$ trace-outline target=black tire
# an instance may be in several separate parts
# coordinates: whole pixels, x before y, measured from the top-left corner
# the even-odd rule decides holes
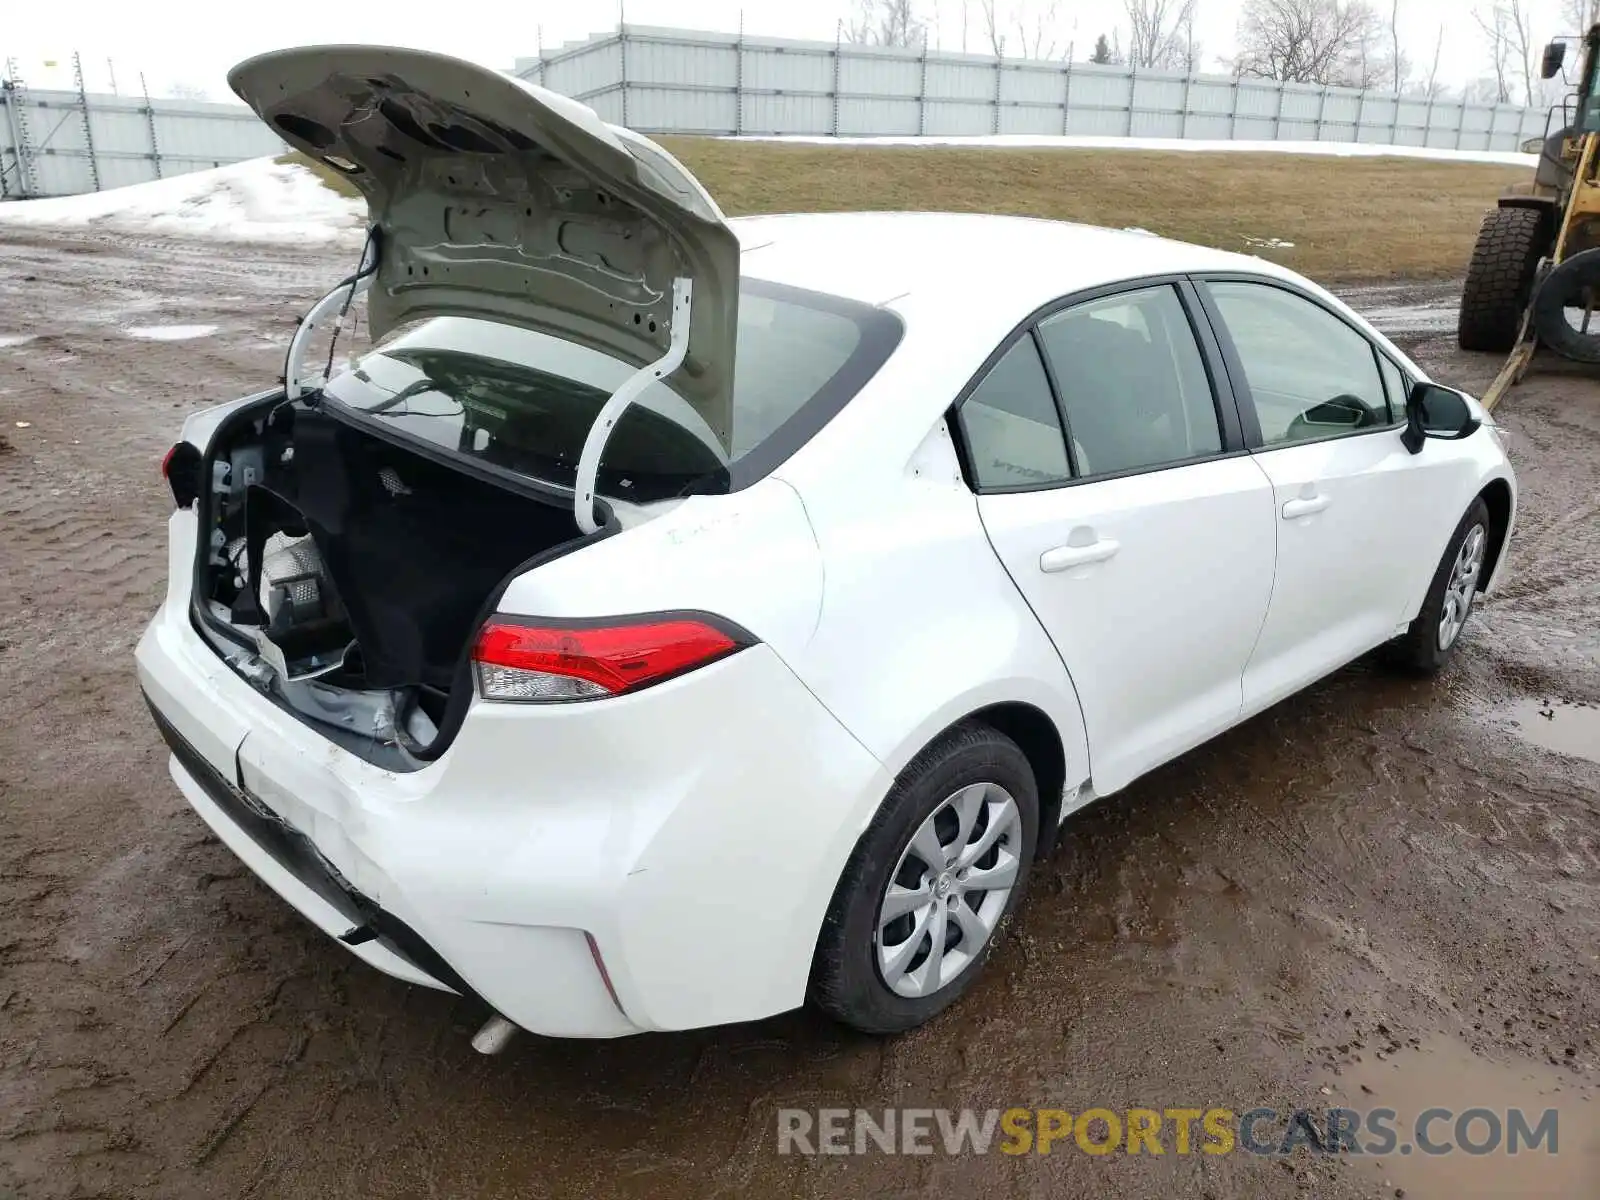
[[[1533,304],[1534,327],[1540,341],[1554,351],[1570,360],[1587,364],[1600,364],[1600,320],[1591,323],[1595,333],[1583,334],[1569,322],[1566,311],[1568,307],[1583,307],[1591,291],[1600,280],[1600,247],[1571,255],[1552,269],[1539,281]]]
[[[1443,619],[1449,586],[1462,546],[1475,529],[1481,528],[1484,558],[1461,620],[1463,624],[1470,615],[1477,590],[1485,581],[1481,567],[1487,567],[1487,547],[1492,544],[1492,526],[1487,505],[1481,497],[1473,502],[1453,533],[1433,578],[1421,609],[1405,634],[1389,643],[1386,649],[1389,660],[1398,667],[1419,674],[1434,674],[1447,662],[1460,644],[1459,632],[1447,646],[1441,646],[1440,626]]]
[[[1510,207],[1491,210],[1483,219],[1468,270],[1459,312],[1458,335],[1460,347],[1467,351],[1506,352],[1514,346],[1531,296],[1538,265],[1549,248],[1549,227],[1545,211],[1535,208]]]
[[[815,1006],[840,1022],[866,1033],[897,1033],[922,1024],[956,1001],[974,983],[1025,892],[1038,834],[1039,804],[1036,780],[1026,757],[1012,740],[983,724],[965,721],[922,751],[903,771],[854,850],[839,881],[819,936],[808,995]],[[908,998],[886,985],[878,963],[878,915],[891,877],[919,828],[962,789],[978,783],[998,784],[1016,803],[1021,835],[1012,851],[1018,857],[1017,874],[991,934],[961,972],[931,994]],[[917,938],[932,947],[925,934]]]

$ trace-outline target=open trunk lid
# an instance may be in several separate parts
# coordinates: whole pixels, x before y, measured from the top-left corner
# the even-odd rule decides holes
[[[666,358],[672,345],[674,284],[681,279],[693,284],[686,358],[665,382],[695,408],[725,446],[730,445],[732,387],[739,290],[739,243],[703,186],[667,152],[638,134],[603,123],[588,107],[534,85],[460,60],[424,51],[366,46],[328,46],[277,51],[249,59],[229,72],[233,90],[295,148],[343,173],[362,192],[382,243],[377,274],[369,294],[369,321],[375,339],[406,322],[441,315],[480,317],[551,334],[642,369]]]

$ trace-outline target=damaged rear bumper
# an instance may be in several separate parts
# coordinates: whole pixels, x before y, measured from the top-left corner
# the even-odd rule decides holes
[[[549,1036],[606,1037],[757,1019],[799,1005],[804,998],[817,932],[847,857],[891,782],[883,767],[809,692],[768,645],[755,645],[682,679],[594,704],[541,706],[474,702],[448,751],[416,771],[392,771],[349,752],[272,701],[224,663],[190,621],[188,587],[196,537],[194,513],[179,509],[170,522],[172,573],[167,597],[136,649],[139,681],[172,752],[170,773],[193,808],[246,865],[314,924],[372,966],[410,982],[476,996],[522,1028]]]
[[[469,996],[476,994],[440,954],[409,926],[352,887],[304,835],[228,780],[199,753],[145,694],[144,699],[172,756],[171,774],[186,798],[217,835],[252,870],[320,928],[370,964],[405,981]]]

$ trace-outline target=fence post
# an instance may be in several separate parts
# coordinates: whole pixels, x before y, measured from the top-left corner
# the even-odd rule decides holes
[[[1456,128],[1455,149],[1462,149],[1468,104],[1467,100],[1464,95],[1460,107],[1460,113]]]
[[[1237,125],[1239,113],[1241,80],[1236,76],[1232,83],[1232,93],[1233,101],[1230,116],[1229,140],[1237,140]]]
[[[1495,138],[1501,106],[1497,103],[1491,110],[1491,119],[1486,139],[1486,149],[1495,150]]]
[[[1427,147],[1431,146],[1431,137],[1435,100],[1432,90],[1430,90],[1425,115],[1423,146]]]
[[[1129,66],[1129,92],[1128,109],[1125,136],[1132,137],[1134,133],[1134,116],[1137,104],[1137,63],[1130,61]]]
[[[918,136],[925,136],[926,132],[928,73],[928,43],[924,32],[922,43],[921,65],[918,104]]]
[[[1003,80],[1003,59],[997,54],[995,59],[994,68],[995,79],[993,93],[992,133],[996,135],[1000,133],[1000,118],[1001,92]]]
[[[163,177],[161,158],[157,137],[157,130],[153,107],[148,91],[144,73],[141,71],[139,76],[144,103],[143,111],[146,116],[150,146],[150,156],[153,162],[155,178],[159,179]]]
[[[834,51],[832,97],[832,135],[836,137],[840,135],[840,98],[842,35],[842,18],[836,24],[836,39]]]
[[[1363,136],[1367,95],[1363,89],[1360,94],[1358,100],[1358,109],[1355,124],[1355,134],[1354,141],[1360,144],[1363,140]]]
[[[1064,81],[1062,111],[1062,127],[1061,131],[1063,136],[1070,134],[1070,106],[1072,71],[1072,61],[1069,56],[1064,71]]]
[[[81,116],[85,148],[91,181],[95,192],[101,191],[101,184],[91,125],[89,107],[79,52],[73,51],[74,79],[78,93],[78,104]]]
[[[1393,99],[1392,117],[1390,130],[1391,134],[1390,145],[1398,145],[1398,134],[1401,99],[1397,92]]]
[[[1182,110],[1180,114],[1180,139],[1187,139],[1188,118],[1190,114],[1190,104],[1193,79],[1192,63],[1186,71],[1184,87],[1182,95]]]
[[[734,132],[735,136],[741,136],[743,132],[744,80],[743,66],[744,44],[744,13],[741,7],[739,18],[738,30],[735,46],[735,79],[734,83],[735,109]]]
[[[628,82],[627,37],[625,23],[619,20],[618,28],[620,73],[621,81],[621,113],[620,124],[625,127],[628,125]]]
[[[1285,105],[1286,84],[1280,81],[1277,85],[1277,102],[1274,119],[1274,128],[1273,141],[1282,140],[1282,129],[1283,113]]]
[[[1316,140],[1319,142],[1323,140],[1323,133],[1326,122],[1326,109],[1330,87],[1325,84],[1322,89],[1316,122]]]
[[[7,77],[4,82],[7,100],[6,108],[12,136],[14,160],[17,174],[17,194],[21,199],[39,194],[34,167],[34,153],[30,143],[30,133],[27,113],[28,94],[14,58],[6,61]]]

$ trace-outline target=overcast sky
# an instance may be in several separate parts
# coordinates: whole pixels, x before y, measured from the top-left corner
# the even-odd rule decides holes
[[[56,0],[0,0],[0,55],[17,58],[20,73],[32,87],[71,86],[71,52],[80,50],[90,90],[108,90],[112,72],[119,91],[136,91],[142,70],[153,93],[166,94],[179,83],[205,89],[212,99],[231,99],[224,77],[230,64],[259,51],[312,42],[376,42],[434,49],[502,68],[537,51],[615,27],[618,0],[472,0],[452,5],[433,0],[390,0],[341,4],[318,0],[274,0],[269,4],[219,3],[215,0]],[[628,23],[733,31],[743,16],[747,33],[832,40],[837,19],[849,11],[853,0],[625,0]],[[1440,76],[1456,87],[1487,72],[1483,40],[1470,16],[1476,0],[1400,0],[1402,49],[1425,71],[1441,28],[1445,31]],[[1055,0],[1057,56],[1074,40],[1078,59],[1086,56],[1097,34],[1111,30],[1123,8],[1119,0]],[[1197,30],[1208,71],[1233,50],[1239,0],[1198,0]],[[934,43],[948,49],[962,48],[962,0],[920,0]],[[1534,36],[1539,45],[1559,31],[1560,0],[1530,0],[1535,13]],[[978,0],[967,0],[969,50],[986,52]],[[997,0],[1000,9],[1036,13],[1050,8],[1050,0]],[[1374,0],[1385,15],[1391,0]]]

